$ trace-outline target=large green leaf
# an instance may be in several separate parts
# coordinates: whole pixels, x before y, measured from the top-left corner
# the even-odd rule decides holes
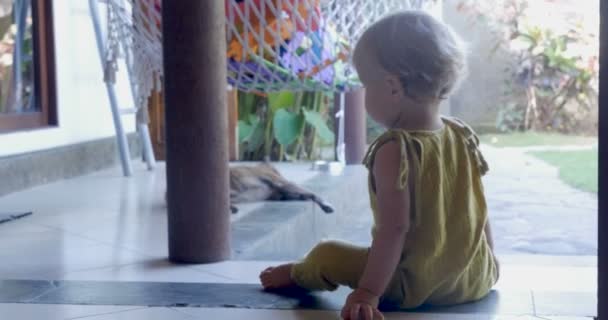
[[[315,111],[304,110],[305,121],[315,128],[318,135],[325,143],[330,143],[334,141],[334,134],[329,128],[325,120],[321,114]]]
[[[244,116],[245,120],[238,120],[239,139],[239,143],[250,142],[252,135],[258,126],[260,126],[260,120],[258,116],[254,114],[249,114]]]
[[[249,113],[248,118],[249,123],[255,126],[259,124],[260,123],[260,119],[258,115],[254,114],[250,114]]]
[[[247,151],[252,152],[256,151],[263,145],[264,141],[264,124],[260,120],[258,116],[254,114],[249,114],[249,121],[252,127],[252,131],[250,135],[247,140],[248,144],[247,147]]]
[[[264,143],[264,126],[260,123],[258,123],[254,129],[248,141],[247,150],[247,151],[251,152],[254,152],[258,150]]]
[[[283,146],[287,146],[293,143],[298,137],[301,133],[304,123],[304,119],[302,115],[293,113],[284,109],[278,109],[274,115],[273,123],[274,129],[274,136],[277,141]]]
[[[286,91],[280,92],[268,93],[268,104],[272,111],[275,111],[279,109],[289,108],[294,106],[295,102],[295,93]]]
[[[250,93],[243,92],[239,92],[238,99],[238,110],[239,120],[249,121],[251,114],[255,112],[256,107],[257,103],[257,98],[254,94]]]
[[[239,143],[243,143],[247,141],[253,132],[254,128],[254,126],[242,120],[239,120],[238,123]]]

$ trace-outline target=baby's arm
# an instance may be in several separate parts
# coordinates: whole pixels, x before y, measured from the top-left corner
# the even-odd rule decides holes
[[[400,164],[405,154],[401,154],[400,146],[395,141],[384,144],[378,151],[374,160],[374,172],[377,200],[376,235],[372,243],[365,270],[359,282],[359,288],[370,292],[379,297],[384,293],[400,260],[406,235],[410,224],[410,195],[408,186],[401,190],[397,187],[397,181],[399,176]]]

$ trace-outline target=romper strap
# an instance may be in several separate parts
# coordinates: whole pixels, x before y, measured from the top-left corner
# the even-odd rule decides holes
[[[446,117],[445,120],[453,126],[462,136],[469,150],[475,159],[481,176],[484,176],[489,170],[489,166],[481,151],[479,147],[480,141],[478,137],[472,128],[461,120],[456,118],[450,117],[451,118]]]

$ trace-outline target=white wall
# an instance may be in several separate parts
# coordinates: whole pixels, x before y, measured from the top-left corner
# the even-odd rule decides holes
[[[87,0],[53,0],[55,31],[58,109],[58,116],[59,126],[54,128],[26,131],[4,134],[0,134],[0,157],[41,150],[114,136],[114,128],[105,87],[91,19]],[[127,107],[132,105],[126,76],[123,72],[119,77],[119,82],[116,87],[119,93],[119,100]],[[133,115],[123,116],[123,123],[127,132],[133,132],[135,127]]]

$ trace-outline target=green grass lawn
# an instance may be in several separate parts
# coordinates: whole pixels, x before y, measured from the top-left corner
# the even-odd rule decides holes
[[[578,189],[589,192],[597,193],[598,189],[598,149],[590,149],[592,150],[574,151],[552,151],[530,152],[530,154],[550,164],[559,168],[559,175],[562,180],[568,184]]]
[[[572,136],[552,133],[526,132],[524,133],[496,134],[491,134],[481,135],[480,138],[483,143],[498,147],[518,147],[541,146],[552,146],[575,145],[590,145],[596,143],[597,139],[593,137]]]

